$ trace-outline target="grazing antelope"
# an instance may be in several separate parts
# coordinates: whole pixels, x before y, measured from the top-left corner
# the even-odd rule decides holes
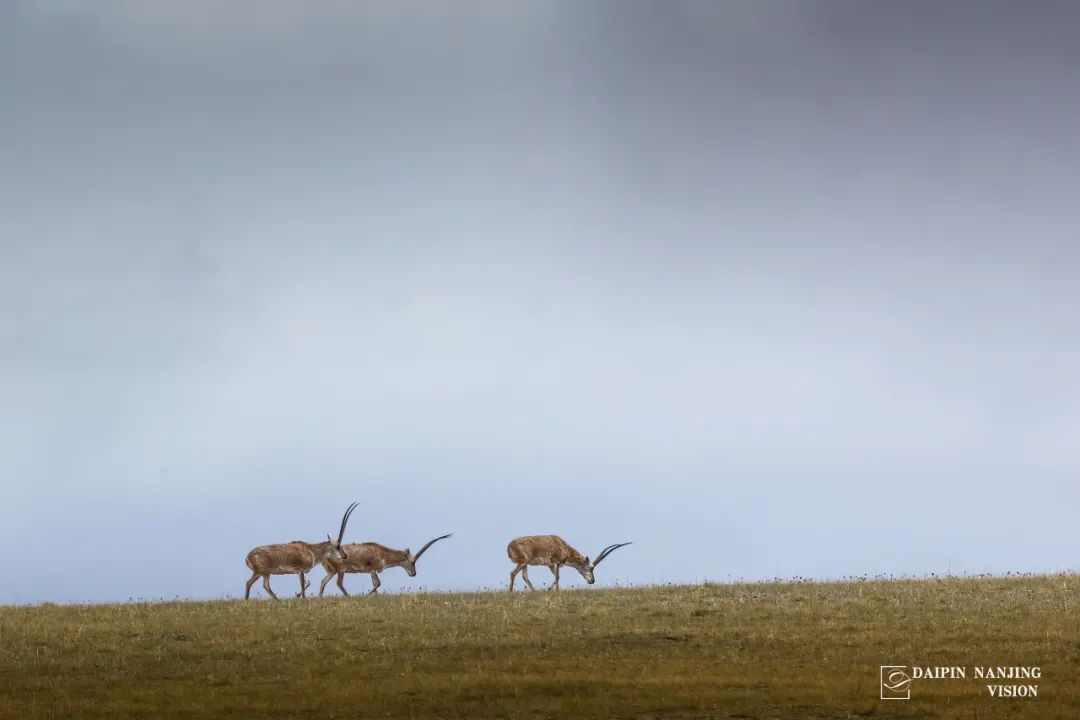
[[[300,579],[300,591],[296,597],[305,597],[306,590],[310,585],[305,576],[315,565],[328,559],[345,560],[347,555],[341,544],[348,520],[358,504],[354,502],[348,506],[342,520],[338,538],[335,542],[327,534],[327,542],[309,543],[302,541],[294,541],[289,543],[260,546],[250,551],[246,559],[246,563],[253,573],[245,587],[245,600],[249,598],[252,585],[261,576],[263,580],[263,587],[272,598],[277,599],[269,584],[270,575],[298,574]]]
[[[608,546],[592,562],[557,535],[535,535],[519,537],[513,540],[507,545],[507,554],[516,565],[510,576],[509,591],[513,591],[516,575],[521,571],[525,582],[531,590],[535,590],[528,577],[527,565],[543,565],[548,567],[554,575],[554,584],[547,589],[559,590],[559,568],[565,564],[576,569],[590,585],[595,583],[594,568],[613,551],[630,543],[621,543]]]
[[[410,578],[416,576],[416,562],[435,542],[453,536],[448,534],[433,539],[427,543],[414,556],[409,549],[395,550],[374,542],[344,545],[342,550],[348,555],[339,560],[331,557],[322,560],[322,566],[328,572],[320,584],[319,596],[323,595],[327,583],[336,575],[337,584],[343,595],[349,596],[343,584],[345,573],[370,573],[373,586],[368,595],[376,593],[381,585],[378,573],[389,567],[403,567]]]

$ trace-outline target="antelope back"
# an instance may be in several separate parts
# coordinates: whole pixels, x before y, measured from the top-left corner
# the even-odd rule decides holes
[[[343,546],[347,557],[345,561],[335,560],[323,563],[325,567],[339,572],[360,573],[378,572],[384,569],[386,565],[404,557],[404,552],[391,549],[378,543],[368,542],[366,543],[350,544]]]
[[[534,535],[520,537],[513,540],[508,544],[507,553],[510,559],[516,563],[547,564],[552,562],[563,563],[574,555],[576,551],[558,535]]]
[[[311,545],[305,542],[297,541],[289,543],[260,546],[254,549],[248,554],[246,562],[249,568],[254,572],[265,574],[290,574],[310,570],[318,561],[317,554]]]

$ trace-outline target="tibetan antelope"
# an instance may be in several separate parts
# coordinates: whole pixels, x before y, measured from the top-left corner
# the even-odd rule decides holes
[[[348,506],[342,520],[338,537],[335,542],[327,534],[327,541],[316,543],[309,543],[302,541],[294,541],[289,543],[260,546],[250,551],[246,559],[246,564],[252,571],[252,577],[246,583],[245,600],[249,598],[252,585],[259,577],[263,577],[263,587],[272,598],[278,599],[270,587],[269,579],[271,575],[298,574],[300,579],[300,591],[296,597],[305,597],[306,590],[310,585],[305,576],[315,565],[329,558],[344,561],[348,554],[341,544],[348,520],[359,503],[353,503]]]
[[[525,582],[531,590],[535,590],[528,577],[527,565],[546,565],[554,575],[554,584],[547,589],[559,590],[559,568],[565,564],[576,569],[590,585],[595,583],[594,568],[613,551],[630,543],[621,543],[608,546],[592,562],[557,535],[535,535],[519,537],[513,540],[507,545],[507,555],[517,565],[511,573],[509,589],[512,593],[517,574],[521,572]]]
[[[327,573],[320,585],[319,596],[323,595],[327,583],[336,575],[337,584],[343,595],[349,596],[343,584],[345,573],[369,573],[373,586],[368,595],[376,593],[381,584],[378,573],[389,567],[403,567],[410,578],[416,576],[416,563],[434,542],[453,536],[448,534],[433,539],[424,545],[414,556],[410,550],[395,550],[374,542],[344,545],[342,549],[348,555],[339,560],[331,557],[322,560],[322,565]]]

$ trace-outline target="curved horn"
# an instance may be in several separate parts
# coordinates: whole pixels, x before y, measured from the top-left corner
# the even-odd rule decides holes
[[[627,542],[625,543],[620,543],[611,545],[602,550],[592,564],[594,567],[600,563],[608,555],[615,550],[633,543],[631,542]]]
[[[440,540],[452,537],[452,534],[447,534],[433,539],[424,545],[414,556],[414,562],[419,559],[422,554],[432,545],[436,542]]]
[[[358,505],[359,503],[355,502],[349,505],[343,517],[340,529],[339,536],[337,543],[339,545],[341,544],[348,521],[351,515]]]

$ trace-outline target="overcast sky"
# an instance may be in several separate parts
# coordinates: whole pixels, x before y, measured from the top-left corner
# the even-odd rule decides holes
[[[27,1],[0,4],[0,546],[6,563],[0,603],[239,595],[247,550],[258,544],[324,537],[352,499],[361,502],[346,536],[414,549],[436,534],[456,533],[424,556],[417,579],[389,569],[383,588],[470,589],[507,583],[506,542],[519,534],[558,533],[588,555],[613,542],[634,540],[597,569],[599,583],[958,572],[1055,571],[1078,567],[1080,487],[1080,201],[1080,6],[1074,3],[668,2],[463,3]],[[291,594],[295,580],[275,578],[276,589]]]

